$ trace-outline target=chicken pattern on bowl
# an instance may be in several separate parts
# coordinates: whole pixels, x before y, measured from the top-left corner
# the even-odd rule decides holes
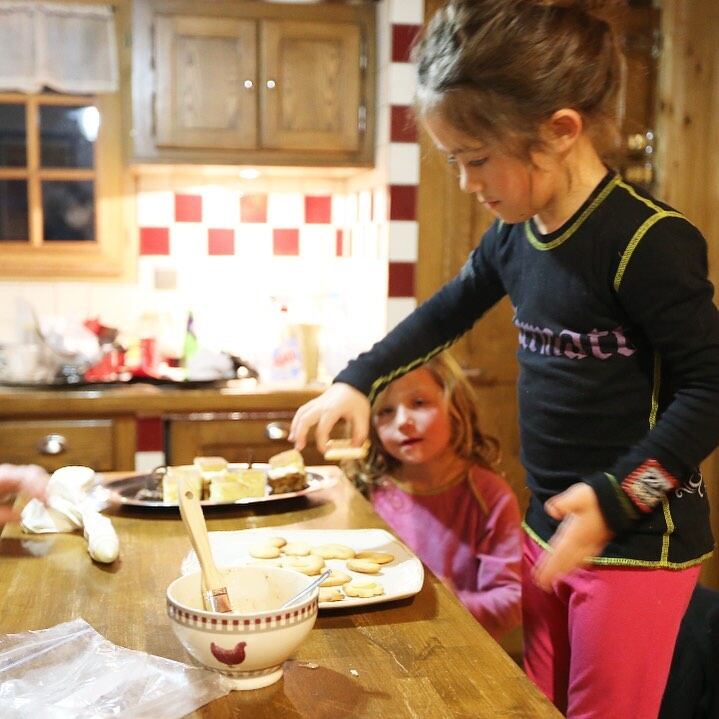
[[[187,652],[203,666],[231,678],[233,689],[254,689],[270,685],[281,678],[283,662],[288,659],[305,638],[315,623],[318,610],[318,588],[310,593],[306,599],[289,609],[278,609],[281,605],[308,585],[312,579],[293,570],[274,567],[243,566],[224,571],[231,603],[235,611],[223,614],[202,609],[200,573],[185,575],[172,582],[167,591],[167,612],[173,631]],[[271,607],[266,610],[257,609],[264,606]]]

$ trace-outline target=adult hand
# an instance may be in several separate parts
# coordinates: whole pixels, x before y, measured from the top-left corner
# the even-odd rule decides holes
[[[307,434],[312,427],[316,425],[315,439],[318,449],[324,453],[331,430],[337,422],[343,419],[350,424],[352,431],[352,443],[356,446],[361,445],[367,437],[369,428],[370,404],[367,397],[358,390],[347,384],[338,382],[331,385],[323,394],[300,407],[293,418],[289,438],[298,450],[302,450],[306,445]]]
[[[46,486],[49,478],[45,470],[36,465],[22,465],[0,464],[0,496],[10,494],[22,494],[40,499],[42,501],[46,501]],[[0,506],[0,524],[18,519],[18,515],[8,506]]]
[[[580,481],[545,503],[545,509],[550,516],[562,522],[549,542],[553,551],[543,553],[533,571],[534,582],[546,591],[550,591],[553,582],[600,553],[613,536],[601,512],[596,494],[589,484]]]

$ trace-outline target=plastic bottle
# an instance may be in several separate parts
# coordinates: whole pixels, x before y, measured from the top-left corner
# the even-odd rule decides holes
[[[279,308],[278,333],[277,341],[272,353],[270,372],[270,378],[272,382],[284,384],[300,384],[304,382],[304,376],[300,345],[297,337],[290,325],[288,308],[286,304],[282,304]]]

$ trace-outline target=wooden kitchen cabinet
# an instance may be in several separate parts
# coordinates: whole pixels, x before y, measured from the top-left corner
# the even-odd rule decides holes
[[[374,7],[370,5],[299,5],[253,2],[189,3],[185,0],[154,0],[135,4],[133,26],[133,154],[137,161],[221,164],[330,165],[367,165],[372,163],[374,115]]]
[[[169,415],[164,418],[164,429],[166,462],[171,465],[191,464],[196,456],[221,456],[231,462],[267,462],[272,455],[293,447],[286,437],[295,409],[282,410],[222,413],[193,413],[181,415]],[[327,464],[311,440],[302,453],[307,465]]]
[[[91,467],[97,471],[111,471],[135,467],[136,427],[134,416],[116,416],[111,418],[77,419],[64,418],[0,421],[0,456],[3,462],[22,464],[38,464],[50,472],[60,467],[68,465],[82,465]]]

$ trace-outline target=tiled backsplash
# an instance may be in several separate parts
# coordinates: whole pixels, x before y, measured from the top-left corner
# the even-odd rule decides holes
[[[178,176],[172,168],[143,169],[136,175],[137,281],[129,284],[70,282],[0,282],[0,343],[17,337],[15,297],[29,301],[41,315],[53,314],[76,320],[98,316],[105,323],[130,334],[145,332],[152,325],[166,353],[180,351],[187,312],[192,310],[199,341],[210,349],[230,351],[262,364],[275,339],[278,305],[287,304],[292,321],[318,323],[325,328],[321,341],[327,374],[332,374],[349,358],[369,345],[414,308],[414,275],[418,242],[416,206],[419,177],[419,146],[409,107],[414,89],[414,73],[408,61],[408,49],[423,19],[423,0],[384,0],[378,4],[378,74],[376,167],[346,179],[309,179],[296,172],[293,178],[262,178],[250,181],[225,173],[218,179],[201,168]]]

